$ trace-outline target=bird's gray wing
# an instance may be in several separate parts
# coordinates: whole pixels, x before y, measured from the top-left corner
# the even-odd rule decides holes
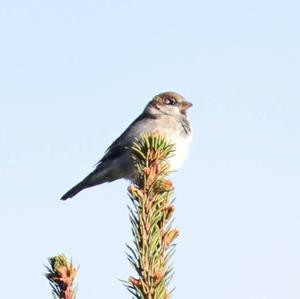
[[[145,130],[145,126],[152,120],[157,118],[157,117],[144,112],[138,118],[134,120],[124,132],[111,144],[105,152],[104,156],[97,162],[96,167],[100,166],[104,162],[115,159],[119,157],[126,152],[127,152],[129,147],[131,147],[136,137],[137,137]]]

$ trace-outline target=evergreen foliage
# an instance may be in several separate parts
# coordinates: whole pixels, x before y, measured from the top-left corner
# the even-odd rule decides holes
[[[48,259],[49,265],[50,266],[46,266],[47,272],[45,275],[49,281],[52,289],[52,294],[54,299],[76,299],[76,288],[72,287],[78,270],[78,268],[74,267],[72,263],[68,261],[67,257],[64,255],[57,255],[59,256],[52,257]]]
[[[173,240],[178,236],[179,231],[171,226],[172,222],[172,216],[175,209],[171,199],[174,190],[171,181],[165,178],[169,173],[169,165],[168,160],[174,153],[174,145],[167,142],[165,138],[157,133],[151,134],[145,135],[134,143],[133,148],[133,158],[138,174],[138,178],[135,184],[130,185],[128,189],[130,198],[132,202],[132,207],[129,207],[130,219],[135,244],[131,247],[127,245],[129,251],[127,255],[129,261],[136,272],[137,278],[130,277],[128,282],[125,283],[133,298],[140,299],[166,299],[170,297],[170,292],[167,287],[172,275],[172,268],[170,265],[170,259],[174,252]]]

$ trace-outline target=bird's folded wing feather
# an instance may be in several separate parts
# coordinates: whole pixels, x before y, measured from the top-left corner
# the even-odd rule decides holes
[[[113,160],[119,157],[126,152],[127,152],[129,147],[131,147],[136,137],[137,137],[144,131],[146,126],[150,124],[156,117],[152,115],[143,113],[129,125],[129,126],[107,149],[103,157],[97,162],[96,167],[109,160]]]

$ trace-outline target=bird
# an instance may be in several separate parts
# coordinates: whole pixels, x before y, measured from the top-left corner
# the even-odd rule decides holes
[[[133,181],[136,176],[136,172],[132,158],[132,152],[131,147],[136,140],[143,135],[153,132],[157,132],[166,137],[169,142],[175,145],[175,154],[169,159],[170,171],[177,171],[182,165],[188,156],[192,135],[191,125],[187,118],[187,111],[193,104],[185,100],[184,96],[172,91],[167,91],[157,95],[148,103],[143,111],[129,126],[108,148],[101,159],[96,165],[95,169],[81,181],[62,196],[60,200],[65,200],[74,196],[83,190],[107,182],[111,182],[123,178]]]

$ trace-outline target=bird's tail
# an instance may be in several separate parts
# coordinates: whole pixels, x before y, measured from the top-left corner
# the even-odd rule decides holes
[[[102,169],[98,168],[95,169],[95,170],[86,177],[80,182],[64,194],[61,198],[61,200],[65,200],[73,197],[84,189],[92,187],[101,184],[105,182],[111,181],[111,180]]]
[[[83,181],[82,181],[73,187],[68,191],[61,197],[61,200],[68,200],[66,199],[71,198],[73,197],[78,193],[84,189],[90,187],[85,181],[84,179]]]

